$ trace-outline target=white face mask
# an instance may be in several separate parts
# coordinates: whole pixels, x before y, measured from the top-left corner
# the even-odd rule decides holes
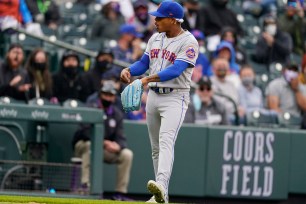
[[[297,72],[290,70],[286,70],[284,74],[284,76],[287,82],[291,82],[291,80],[296,78],[297,76],[298,78],[298,72]]]
[[[277,26],[274,24],[269,24],[271,25],[267,25],[265,28],[265,31],[271,35],[274,36],[275,35],[277,30]]]

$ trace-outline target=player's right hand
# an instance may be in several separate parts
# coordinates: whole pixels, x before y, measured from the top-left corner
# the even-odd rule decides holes
[[[120,80],[125,83],[130,83],[131,79],[131,75],[129,69],[130,68],[126,68],[122,70],[120,76]]]

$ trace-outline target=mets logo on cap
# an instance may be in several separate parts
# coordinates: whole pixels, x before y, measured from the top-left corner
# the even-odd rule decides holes
[[[191,59],[192,59],[196,56],[196,52],[194,48],[192,47],[188,47],[188,49],[186,51],[186,56]]]

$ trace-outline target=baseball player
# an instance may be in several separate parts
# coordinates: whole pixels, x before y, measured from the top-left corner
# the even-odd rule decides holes
[[[155,177],[155,181],[152,180],[148,181],[147,188],[154,195],[148,202],[168,203],[168,188],[174,160],[174,146],[180,128],[184,119],[190,98],[189,93],[192,73],[198,54],[199,47],[197,41],[191,33],[181,28],[181,23],[183,22],[184,12],[182,7],[179,3],[167,0],[162,2],[156,11],[150,12],[151,15],[155,16],[155,23],[158,33],[156,33],[149,39],[146,50],[141,59],[133,64],[129,67],[122,70],[121,75],[121,80],[126,83],[130,83],[131,76],[138,76],[144,74],[149,68],[149,76],[144,77],[140,80],[144,86],[148,84],[149,90],[146,109],[148,129],[152,151],[152,155]]]

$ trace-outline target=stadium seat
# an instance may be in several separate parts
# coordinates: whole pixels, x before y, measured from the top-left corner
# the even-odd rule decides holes
[[[241,23],[242,27],[246,27],[245,28],[247,27],[258,26],[258,20],[254,17],[251,15],[246,15],[248,14],[244,15],[244,18],[242,22]]]
[[[74,14],[72,18],[73,22],[73,24],[77,26],[77,27],[81,26],[85,24],[85,25],[89,25],[92,24],[93,20],[94,20],[93,17],[92,17],[85,13],[80,13],[82,14]]]
[[[82,25],[84,26],[77,27],[74,25],[61,25],[63,26],[59,26],[58,31],[58,35],[59,39],[64,40],[67,42],[67,39],[69,42],[67,43],[72,43],[73,39],[73,38],[78,37],[86,37],[87,33],[87,25]],[[71,41],[68,40],[70,39]]]
[[[99,3],[93,3],[89,5],[87,9],[88,9],[87,13],[88,13],[89,18],[95,19],[99,14],[100,16],[101,8],[102,10],[102,5]]]
[[[56,31],[52,29],[51,30],[48,26],[41,24],[41,28],[44,35],[49,36],[56,36]]]
[[[62,4],[61,3],[59,9],[61,16],[67,16],[71,17],[75,14],[87,13],[87,9],[84,5],[75,3],[71,1],[67,1],[69,2],[66,2]]]
[[[60,106],[57,104],[51,103],[48,99],[44,98],[35,98],[31,99],[28,103],[29,105],[40,106]]]
[[[87,107],[86,104],[85,104],[79,100],[77,99],[67,99],[67,100],[63,102],[63,107],[70,108],[86,107]]]
[[[17,100],[13,98],[7,96],[3,96],[1,97],[0,98],[0,104],[23,104],[26,102],[19,100]]]
[[[41,40],[34,38],[28,36],[22,33],[17,34],[13,35],[10,38],[10,42],[13,43],[21,43],[24,48],[24,49],[28,50],[32,50],[37,47],[41,47],[43,46],[43,42]]]
[[[280,127],[289,128],[293,128],[297,129],[301,128],[302,119],[301,116],[299,116],[293,115],[287,112],[283,113],[278,115],[278,119],[280,126]]]
[[[258,35],[261,34],[261,28],[259,26],[255,25],[251,26],[248,26],[245,30],[246,34],[251,37],[254,38],[254,36],[256,40],[253,39],[254,42],[257,41]]]
[[[272,80],[281,76],[282,74],[283,65],[280,63],[274,62],[276,63],[271,63],[269,66],[269,79]]]
[[[257,87],[261,89],[263,93],[265,93],[265,89],[269,82],[269,78],[267,73],[262,73],[264,74],[260,74],[256,75],[255,79],[255,83]]]
[[[258,39],[257,38],[256,36],[248,37],[250,36],[242,38],[241,38],[239,42],[240,42],[240,44],[244,49],[249,50],[254,50]]]
[[[278,118],[276,113],[269,111],[264,111],[257,110],[247,113],[246,118],[246,125],[249,126],[261,127],[272,128],[278,127]]]
[[[86,49],[93,51],[98,51],[100,50],[102,46],[103,40],[92,40],[85,38],[75,38],[72,43],[77,46]]]
[[[61,16],[62,16],[62,23],[65,25],[70,24],[74,24],[74,16],[77,15],[82,16],[86,15],[87,17],[87,9],[84,5],[75,3],[71,2],[73,1],[68,1],[68,2],[61,4],[59,8]]]

